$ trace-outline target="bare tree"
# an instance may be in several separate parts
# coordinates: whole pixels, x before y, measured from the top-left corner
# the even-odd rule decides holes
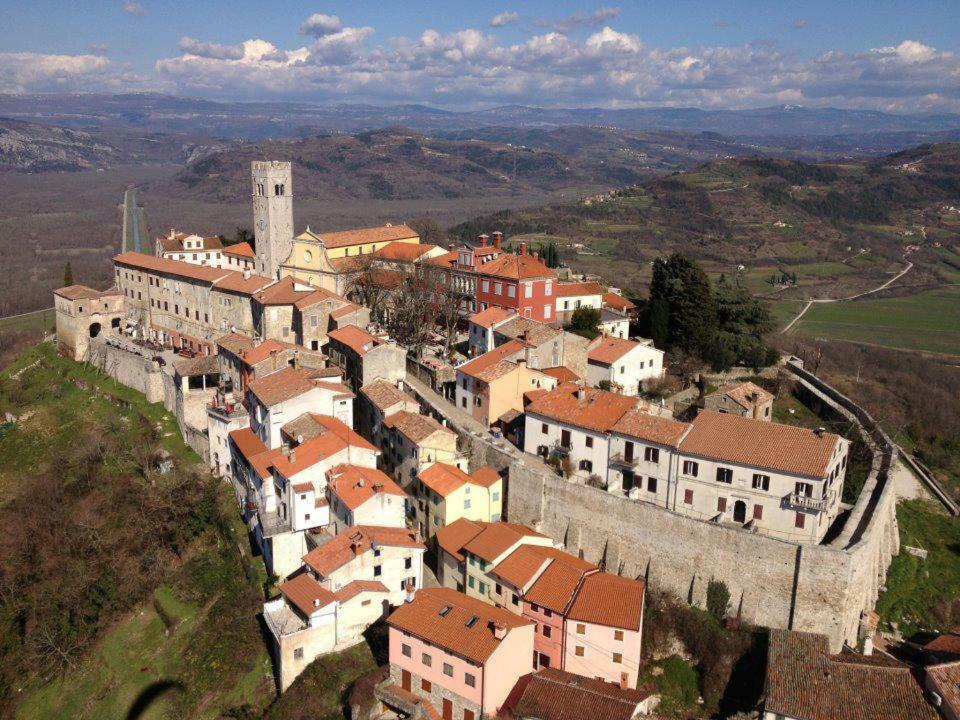
[[[436,321],[441,334],[444,340],[444,357],[449,359],[451,354],[451,348],[455,339],[456,329],[460,319],[463,306],[463,296],[456,290],[452,274],[441,270],[432,270],[430,274],[430,288],[436,308]]]
[[[390,298],[392,271],[384,268],[382,263],[371,253],[354,257],[349,270],[345,275],[346,293],[351,300],[369,308],[373,319],[378,322],[383,322],[387,303]]]
[[[426,278],[419,267],[415,266],[399,272],[401,276],[400,281],[390,292],[391,312],[386,323],[388,331],[395,340],[419,357],[430,338],[436,321],[436,306]]]

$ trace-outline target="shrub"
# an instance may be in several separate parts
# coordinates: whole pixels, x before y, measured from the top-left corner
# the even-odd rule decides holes
[[[719,580],[712,580],[708,583],[707,590],[707,599],[706,601],[708,613],[719,622],[722,622],[727,613],[730,601],[730,593],[725,583]]]

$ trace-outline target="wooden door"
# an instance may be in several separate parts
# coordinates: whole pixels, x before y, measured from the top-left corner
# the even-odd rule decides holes
[[[442,720],[453,720],[453,708],[451,700],[444,698],[442,702]]]
[[[401,686],[403,690],[407,691],[411,691],[412,684],[411,679],[411,673],[407,670],[402,670],[401,677]]]

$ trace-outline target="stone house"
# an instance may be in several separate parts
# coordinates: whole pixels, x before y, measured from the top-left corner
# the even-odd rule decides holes
[[[331,512],[331,530],[335,535],[348,531],[353,525],[363,525],[402,528],[406,527],[406,511],[407,495],[389,476],[374,468],[346,464],[333,467],[327,474],[327,498]]]
[[[326,350],[330,362],[342,369],[347,385],[356,390],[378,379],[383,379],[393,383],[406,378],[406,352],[394,343],[373,336],[359,327],[349,325],[329,332]]]
[[[90,338],[98,337],[104,331],[121,331],[124,318],[124,295],[115,288],[105,291],[98,291],[86,286],[76,284],[54,290],[54,303],[57,339],[57,349],[60,354],[76,361],[84,361],[88,359]]]
[[[627,339],[601,334],[590,343],[587,357],[588,361],[586,378],[590,385],[598,387],[605,383],[609,388],[628,396],[637,395],[642,389],[644,381],[661,379],[665,372],[663,351],[656,349],[651,342],[637,342]]]
[[[419,403],[411,396],[404,392],[395,384],[382,379],[378,379],[360,388],[356,410],[357,428],[358,432],[379,447],[387,447],[390,430],[383,425],[386,417],[402,411],[413,413],[420,413]]]
[[[409,488],[418,472],[423,468],[434,462],[440,462],[466,466],[466,458],[457,448],[458,437],[454,431],[441,424],[431,416],[413,412],[400,411],[384,418],[383,425],[386,436],[386,443],[383,447],[383,459],[384,465],[404,488]]]
[[[723,413],[728,413],[759,420],[772,421],[773,395],[752,382],[732,383],[721,387],[704,398],[704,408]]]
[[[484,522],[498,522],[503,514],[504,489],[503,478],[493,468],[481,467],[468,474],[459,467],[443,462],[435,462],[418,471],[411,486],[413,513],[416,525],[423,536],[429,539],[440,529],[462,518]]]
[[[511,697],[509,710],[517,720],[567,720],[572,708],[580,717],[608,720],[632,720],[653,713],[661,698],[646,687],[636,689],[574,674],[551,667],[540,669],[528,679],[522,679]]]

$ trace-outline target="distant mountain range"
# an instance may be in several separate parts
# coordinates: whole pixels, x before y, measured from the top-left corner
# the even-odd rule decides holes
[[[585,109],[551,109],[513,105],[476,111],[453,112],[415,104],[384,107],[354,104],[324,106],[301,103],[225,103],[155,94],[93,95],[89,94],[7,95],[0,95],[0,116],[73,128],[122,127],[155,132],[258,138],[305,135],[321,131],[358,132],[399,125],[424,133],[459,131],[495,126],[548,129],[572,125],[606,126],[631,131],[669,130],[687,132],[714,132],[737,138],[798,137],[818,138],[879,133],[937,133],[960,130],[960,114],[928,113],[901,115],[868,110],[824,109],[784,106],[744,110],[705,110],[693,108]],[[904,147],[912,143],[903,137]]]

